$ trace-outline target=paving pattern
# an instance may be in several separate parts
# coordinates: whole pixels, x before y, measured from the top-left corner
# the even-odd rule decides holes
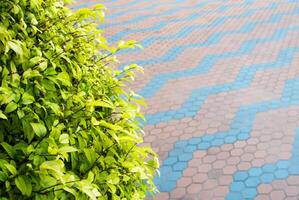
[[[129,50],[119,54],[123,66],[130,63],[137,63],[144,66],[145,75],[139,75],[133,87],[146,98],[149,107],[145,110],[147,121],[145,143],[153,147],[160,156],[161,168],[161,175],[156,177],[155,182],[161,192],[154,199],[162,200],[167,199],[234,200],[251,199],[262,200],[299,199],[299,0],[130,0],[80,0],[75,6],[76,8],[88,6],[101,2],[108,7],[105,34],[112,43],[119,40],[134,39],[142,42],[144,50]]]

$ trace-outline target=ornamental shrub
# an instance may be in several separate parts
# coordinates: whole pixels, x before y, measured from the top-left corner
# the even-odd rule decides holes
[[[98,5],[91,9],[84,8],[73,12],[65,6],[63,1],[55,0],[0,0],[0,107],[0,199],[83,199],[143,199],[147,193],[156,191],[152,180],[158,165],[156,154],[148,147],[142,146],[142,130],[139,122],[142,117],[139,110],[142,99],[127,87],[127,82],[133,79],[134,75],[133,70],[139,66],[134,65],[128,66],[121,70],[113,69],[118,65],[114,54],[118,51],[125,48],[132,48],[136,46],[135,41],[121,42],[115,47],[108,45],[101,31],[97,29],[98,22],[103,20],[103,5]]]

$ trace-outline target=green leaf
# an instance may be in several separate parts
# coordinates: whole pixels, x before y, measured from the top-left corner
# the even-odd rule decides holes
[[[5,182],[7,180],[8,176],[5,172],[0,171],[0,180],[1,182]]]
[[[19,177],[15,178],[15,183],[16,185],[23,195],[30,196],[32,192],[32,187],[31,180],[30,182],[28,175],[27,177],[25,176],[17,176]]]
[[[23,74],[23,83],[27,84],[28,79],[37,77],[41,77],[41,75],[39,71],[37,70],[27,69],[29,70],[26,70]]]
[[[63,189],[64,190],[73,195],[76,196],[77,194],[76,190],[72,188],[70,188],[66,186],[64,186]]]
[[[35,100],[33,96],[26,92],[22,95],[22,104],[27,105],[32,104]]]
[[[35,134],[33,130],[31,125],[30,124],[28,119],[24,118],[20,121],[22,121],[22,127],[24,131],[25,135],[29,142],[31,142],[34,137]]]
[[[25,115],[24,111],[20,109],[18,109],[17,114],[20,120],[21,119],[25,116]]]
[[[31,126],[35,134],[39,137],[43,137],[47,132],[47,130],[43,123],[30,123]]]
[[[57,115],[62,115],[61,109],[60,108],[58,104],[50,102],[45,102],[45,106],[46,105]]]
[[[14,4],[12,10],[14,14],[18,14],[20,10],[18,6]]]
[[[17,172],[16,168],[12,165],[8,163],[5,163],[4,165],[12,175],[16,175],[17,173]]]
[[[63,72],[62,72],[58,74],[56,78],[58,80],[65,86],[71,86],[71,83],[70,78],[68,74],[69,73]]]
[[[92,117],[91,120],[92,125],[97,126],[99,125],[99,122],[96,118]]]
[[[115,185],[107,183],[109,184],[107,184],[111,190],[113,194],[116,192],[116,188]]]
[[[91,183],[94,181],[94,177],[95,177],[93,172],[91,171],[89,171],[87,181]]]
[[[53,177],[48,175],[49,174],[44,174],[46,175],[41,175],[40,178],[41,178],[41,182],[40,182],[42,187],[48,187],[56,184],[60,181],[58,180],[57,179]]]
[[[99,123],[99,125],[104,127],[115,131],[120,130],[122,130],[122,127],[119,126],[105,121],[104,120],[100,120],[102,121],[99,121],[98,125]]]
[[[115,185],[119,183],[120,179],[118,175],[119,174],[113,173],[111,174],[107,177],[107,182],[111,184]]]
[[[67,134],[61,134],[59,138],[59,142],[62,144],[68,144],[69,142],[69,135]]]
[[[60,160],[55,160],[51,161],[47,161],[41,164],[40,167],[41,170],[48,170],[52,171],[58,175],[61,176],[63,176],[64,168],[63,170],[64,166],[64,165],[62,161]]]
[[[11,102],[8,104],[7,105],[4,112],[6,113],[10,113],[14,111],[18,108],[18,104],[14,103],[15,102]]]
[[[1,109],[0,111],[0,118],[3,119],[7,119],[6,115],[4,114],[3,113]]]
[[[93,164],[96,160],[97,158],[97,154],[95,153],[96,152],[90,149],[85,149],[83,150],[85,154],[85,155],[89,162],[89,163]]]
[[[96,100],[92,102],[91,105],[93,105],[95,107],[100,107],[113,108],[113,104],[111,102],[102,100]]]
[[[64,153],[66,153],[74,152],[78,151],[78,149],[71,146],[66,146],[59,148],[59,151],[58,149],[59,153],[63,154]]]
[[[11,40],[13,41],[8,41],[8,46],[19,55],[22,55],[23,54],[23,50],[21,46],[21,42],[16,40]]]
[[[83,193],[85,193],[89,198],[93,200],[97,200],[97,197],[100,196],[100,192],[95,188],[91,187],[87,185],[84,185],[81,189]]]
[[[38,22],[33,14],[29,13],[28,16],[29,20],[30,18],[31,24],[36,25],[38,24]]]
[[[10,157],[13,158],[15,157],[16,153],[15,149],[10,145],[5,142],[2,142],[1,145],[5,150]]]

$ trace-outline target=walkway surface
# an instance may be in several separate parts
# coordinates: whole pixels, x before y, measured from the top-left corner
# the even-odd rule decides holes
[[[274,200],[285,199],[299,199],[299,0],[279,0],[112,0],[102,1],[108,7],[105,34],[112,43],[122,39],[133,39],[141,41],[145,50],[133,50],[118,55],[123,64],[136,63],[144,66],[145,74],[138,77],[133,87],[146,98],[149,106],[145,111],[147,120],[145,143],[152,146],[160,155],[161,165],[161,175],[155,181],[161,193],[154,199],[188,199],[213,200],[270,199]],[[80,0],[80,6],[89,6],[97,2]]]

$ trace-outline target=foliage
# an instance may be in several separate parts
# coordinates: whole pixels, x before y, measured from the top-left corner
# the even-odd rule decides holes
[[[84,8],[76,11],[70,11],[61,0],[0,0],[0,107],[0,199],[140,199],[144,198],[147,192],[156,192],[152,180],[158,166],[156,154],[148,147],[142,146],[142,130],[138,119],[143,117],[139,111],[139,106],[142,102],[141,98],[129,89],[127,82],[133,79],[136,65],[127,66],[124,70],[116,70],[117,61],[114,54],[120,49],[136,47],[135,41],[121,42],[115,47],[109,46],[96,24],[103,19],[103,5],[98,5],[91,9]]]

